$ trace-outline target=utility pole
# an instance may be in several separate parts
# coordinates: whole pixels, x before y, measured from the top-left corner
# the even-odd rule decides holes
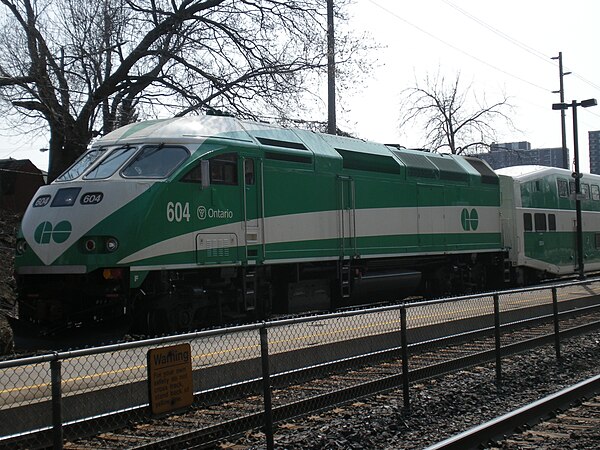
[[[563,108],[561,111],[561,122],[562,144],[563,166],[564,169],[570,169],[569,158],[568,150],[566,144],[566,138],[565,111]],[[553,91],[553,93],[560,93],[560,103],[564,103],[564,84],[563,79],[564,75],[570,74],[572,72],[563,72],[562,52],[559,52],[558,57],[552,57],[551,59],[555,60],[557,59],[559,63],[559,91]]]
[[[328,55],[328,129],[327,133],[335,135],[337,131],[336,120],[335,89],[335,56],[334,31],[333,0],[327,0],[327,33]]]

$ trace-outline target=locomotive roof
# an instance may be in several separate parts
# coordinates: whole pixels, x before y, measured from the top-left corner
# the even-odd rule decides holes
[[[198,141],[208,137],[218,136],[231,139],[246,141],[251,141],[250,137],[238,120],[231,117],[213,116],[190,116],[145,121],[132,124],[119,128],[98,139],[95,144],[108,145],[131,143],[143,141],[178,142],[189,142]]]
[[[371,154],[390,155],[389,151],[384,145],[353,138],[316,133],[306,130],[290,128],[264,123],[239,120],[235,118],[226,116],[212,116],[208,115],[183,117],[145,121],[127,125],[111,132],[96,141],[95,145],[110,145],[150,141],[167,142],[199,142],[207,138],[216,138],[252,142],[256,141],[270,145],[274,143],[285,144],[302,144],[309,148],[313,153],[331,153],[322,147],[339,147]],[[323,145],[325,140],[328,145]]]
[[[390,162],[385,164],[397,166],[397,174],[405,167],[411,167],[422,175],[428,172],[442,171],[446,173],[454,173],[453,177],[481,176],[480,172],[462,158],[447,154],[439,154],[400,148],[354,138],[318,133],[306,130],[282,127],[265,123],[243,121],[232,117],[207,115],[162,119],[140,122],[122,127],[97,140],[93,145],[123,145],[143,142],[164,143],[200,143],[206,139],[213,138],[280,147],[289,150],[311,151],[315,156],[330,159],[342,160],[341,155],[350,152],[357,156],[385,158]],[[490,169],[490,175],[495,176]]]

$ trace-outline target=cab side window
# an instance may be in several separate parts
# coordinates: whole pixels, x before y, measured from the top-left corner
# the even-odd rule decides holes
[[[194,183],[201,183],[202,181],[202,176],[201,165],[199,164],[192,169],[183,177],[182,177],[181,181],[185,182]]]
[[[238,173],[237,166],[238,162],[237,153],[226,153],[210,158],[210,180],[211,184],[232,185],[238,185]]]

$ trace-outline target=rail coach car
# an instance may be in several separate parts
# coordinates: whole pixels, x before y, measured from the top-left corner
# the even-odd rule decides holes
[[[570,171],[559,168],[529,165],[504,168],[496,171],[499,175],[502,194],[502,205],[501,209],[504,241],[509,253],[509,258],[515,271],[517,284],[527,284],[548,276],[558,276],[574,274],[577,270],[575,196],[575,182]],[[600,175],[583,174],[581,179],[583,243],[584,266],[586,272],[600,270]]]
[[[123,317],[134,319],[136,324],[155,332],[187,329],[239,317],[261,317],[269,314],[333,308],[373,301],[397,299],[419,291],[435,295],[481,288],[497,279],[505,256],[501,233],[499,177],[482,161],[472,158],[428,153],[341,137],[218,116],[203,116],[141,122],[118,129],[95,142],[78,161],[51,184],[40,189],[25,213],[17,242],[15,264],[20,319],[41,326],[74,325]]]

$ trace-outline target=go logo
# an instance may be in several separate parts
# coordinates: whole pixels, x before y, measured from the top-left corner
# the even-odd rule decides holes
[[[54,226],[49,222],[42,222],[36,229],[34,233],[34,239],[39,244],[49,244],[51,240],[59,244],[65,242],[69,237],[72,231],[72,225],[67,221],[61,221]]]
[[[470,213],[465,207],[461,214],[461,219],[462,227],[464,231],[476,231],[478,227],[478,214],[476,209],[471,209]]]

